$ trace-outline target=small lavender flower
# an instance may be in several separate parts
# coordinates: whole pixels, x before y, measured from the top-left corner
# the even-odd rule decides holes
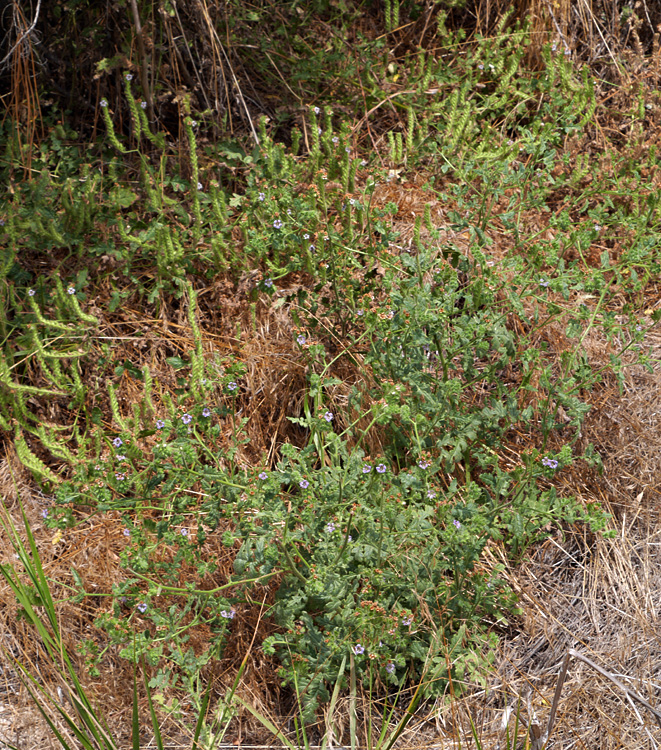
[[[120,472],[116,472],[115,475],[117,481],[123,481],[125,478],[125,474]]]
[[[314,110],[315,115],[318,115],[320,113],[320,109],[317,105],[316,107],[315,105]]]
[[[595,224],[594,226],[594,230],[598,232],[600,231],[602,227],[598,224]]]
[[[258,200],[260,201],[264,201],[265,199],[265,193],[263,192],[259,192],[258,196]]]
[[[192,127],[197,127],[198,123],[196,120],[191,120],[190,123]]]
[[[329,534],[334,532],[336,528],[335,524],[331,522],[326,525],[325,530]]]
[[[108,106],[108,103],[106,99],[104,98],[102,99],[101,99],[99,103],[100,107],[105,108]]]
[[[356,204],[356,200],[352,198],[349,200],[349,204],[352,206],[354,206]]]
[[[479,71],[484,69],[484,66],[481,62],[478,66]]]
[[[389,662],[386,666],[386,670],[389,674],[393,674],[395,671],[395,665],[393,662]]]
[[[642,325],[636,325],[635,330],[639,332],[643,330],[643,329]]]
[[[436,492],[432,490],[428,490],[427,493],[427,498],[430,499],[434,499],[436,496]]]
[[[324,414],[324,418],[327,422],[331,422],[332,421],[334,417],[332,412],[328,411]]]
[[[140,612],[144,614],[146,611],[148,607],[148,605],[146,603],[142,602],[137,605],[137,608]]]
[[[364,310],[363,309],[359,309],[356,311],[356,315],[359,316],[363,316],[364,312]]]
[[[273,222],[273,227],[277,229],[281,229],[283,225],[283,223],[281,220],[277,219]]]
[[[146,109],[147,107],[147,102],[144,100],[143,99],[140,103],[140,105],[142,109]]]
[[[313,244],[312,243],[309,247],[309,251],[312,252],[316,251],[315,250],[315,245]]]
[[[353,537],[350,535],[348,535],[347,538],[347,542],[351,542],[353,541]]]
[[[408,617],[402,619],[402,624],[405,626],[410,626],[413,620],[412,616],[408,616]]]
[[[352,647],[352,652],[356,655],[360,655],[364,653],[366,648],[359,643]]]
[[[41,513],[41,514],[44,519],[48,518],[49,513],[48,509],[43,509]]]
[[[28,290],[28,295],[32,297],[35,296],[36,292],[35,290],[31,288],[31,289]]]
[[[268,474],[265,472],[263,471],[259,473],[258,477],[259,479],[264,481],[265,480],[268,478]]]
[[[186,528],[182,528],[180,531],[180,534],[185,537],[186,536],[188,535],[188,531]]]
[[[198,182],[197,185],[197,189],[198,191],[202,191],[203,190],[203,186],[202,183]]]
[[[543,460],[542,458],[542,464],[547,467],[552,469],[556,469],[558,466],[558,461],[555,459],[548,458],[544,458]]]
[[[181,420],[184,425],[188,425],[192,420],[192,415],[185,413],[181,418]]]
[[[367,464],[364,464],[362,468],[362,472],[363,474],[367,474],[370,473],[372,468],[371,465]]]
[[[156,428],[159,430],[163,429],[165,427],[165,423],[164,420],[158,419],[156,421]]]
[[[123,531],[123,535],[126,537],[130,537],[131,533],[129,529],[128,528],[124,528]]]
[[[307,489],[309,486],[309,481],[308,481],[304,479],[299,482],[299,486],[303,489]]]
[[[273,286],[273,280],[269,278],[268,278],[264,280],[264,286],[268,288],[272,288]]]
[[[237,383],[233,381],[228,383],[227,388],[231,391],[237,390],[236,389],[237,387]]]
[[[301,346],[305,345],[306,341],[306,337],[302,334],[301,334],[297,336],[297,343]]]
[[[339,142],[339,138],[336,136],[335,135],[332,139],[332,141],[334,144],[338,144]]]
[[[345,152],[349,154],[351,153],[351,147],[347,146],[345,148]]]
[[[122,461],[126,460],[126,456],[122,454],[118,454],[116,457],[116,458],[118,461]]]
[[[425,460],[421,460],[417,463],[419,467],[424,470],[428,468],[431,464],[429,461]]]
[[[125,73],[125,78],[127,82],[129,82],[133,79],[133,75],[131,73],[127,73],[126,75]]]
[[[210,417],[211,415],[211,410],[207,407],[205,407],[202,411],[202,416],[206,418]]]
[[[381,474],[385,473],[386,472],[386,468],[385,464],[378,464],[376,467],[376,471]]]
[[[549,280],[541,279],[539,283],[540,286],[544,287],[548,287],[550,284]]]
[[[71,286],[70,285],[67,289],[67,292],[70,296],[75,294],[76,290],[75,287]]]
[[[236,614],[234,609],[229,610],[231,611],[223,610],[220,613],[221,617],[225,618],[226,619],[233,619],[235,615]]]
[[[114,447],[118,448],[119,447],[124,443],[120,437],[116,437],[112,442]]]
[[[306,240],[309,239],[309,235],[308,233],[304,233],[303,238],[304,239]]]
[[[453,520],[453,525],[458,529],[462,528],[461,527],[461,523],[456,519]]]

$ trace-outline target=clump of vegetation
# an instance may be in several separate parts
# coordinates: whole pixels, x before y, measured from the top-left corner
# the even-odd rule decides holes
[[[376,61],[364,84],[372,114],[389,100],[395,115],[380,119],[378,159],[356,135],[360,117],[341,103],[306,106],[285,140],[261,117],[248,139],[210,141],[209,115],[183,96],[180,150],[148,119],[154,92],[136,92],[133,72],[123,71],[123,99],[98,101],[105,136],[84,148],[65,124],[54,125],[31,157],[31,179],[15,185],[3,216],[0,427],[13,438],[18,458],[51,492],[43,521],[58,541],[101,520],[114,525],[119,566],[92,621],[96,635],[79,648],[93,677],[111,652],[149,670],[148,692],[180,689],[203,705],[199,680],[209,665],[226,658],[227,643],[256,620],[269,623],[255,647],[278,662],[279,678],[297,694],[303,723],[312,724],[320,705],[335,701],[347,678],[379,693],[415,690],[416,701],[482,683],[499,635],[518,612],[516,598],[501,576],[502,566],[484,564],[484,550],[497,545],[513,561],[552,530],[579,523],[609,535],[607,513],[558,490],[555,477],[575,465],[600,467],[599,453],[581,437],[591,391],[632,364],[650,364],[641,342],[658,315],[644,316],[639,300],[659,273],[655,152],[641,141],[649,96],[642,89],[626,120],[638,143],[589,155],[589,144],[605,112],[594,77],[555,41],[542,45],[540,66],[528,66],[529,27],[503,19],[493,35],[471,40],[448,29],[443,13],[434,20],[444,56],[420,50],[376,66],[384,52],[378,38],[358,40],[356,50]],[[295,364],[295,388],[286,390],[281,364],[259,379],[261,329],[276,326],[278,355]],[[181,336],[149,352],[150,325],[173,320]],[[21,162],[23,150],[17,133],[8,136],[3,167],[8,177]],[[78,603],[97,597],[74,568],[69,585]],[[219,313],[204,297],[224,284],[235,301]],[[398,28],[398,2],[386,8],[387,33]],[[592,358],[585,342],[595,336],[603,343],[603,358]],[[20,552],[26,568],[36,564],[34,547]],[[395,101],[387,92],[399,79],[406,84]],[[405,196],[416,178],[412,212]],[[24,598],[13,570],[4,573]]]

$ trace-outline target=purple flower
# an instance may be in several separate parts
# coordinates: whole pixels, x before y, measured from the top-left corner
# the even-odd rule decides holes
[[[124,528],[123,531],[123,535],[127,537],[130,537],[131,533],[129,529],[128,528]]]
[[[258,195],[258,199],[261,201],[264,201],[265,199],[265,194],[262,192],[261,191]]]
[[[104,98],[102,99],[101,99],[99,103],[100,107],[105,108],[108,106],[108,103],[106,99]]]
[[[549,280],[541,279],[539,283],[540,286],[544,287],[548,287],[550,284]]]
[[[203,186],[202,183],[198,182],[197,185],[197,190],[199,191],[203,190]]]
[[[185,413],[181,418],[182,423],[186,425],[188,425],[192,420],[192,415]]]
[[[454,519],[453,521],[453,525],[458,529],[460,529],[462,525],[461,524],[457,519]]]
[[[359,643],[352,647],[352,650],[355,655],[360,655],[364,653],[366,648]]]
[[[325,530],[329,534],[334,532],[336,527],[334,523],[332,522],[331,522],[326,525]]]
[[[385,464],[378,464],[376,467],[376,471],[381,474],[385,473],[386,472],[386,468]]]
[[[431,464],[432,463],[426,460],[421,460],[417,463],[419,467],[424,470],[428,468]]]
[[[207,407],[205,407],[202,411],[202,416],[206,418],[210,417],[211,415],[211,410]]]
[[[147,107],[147,102],[143,100],[140,103],[140,105],[142,109],[146,109]]]
[[[48,509],[43,509],[41,514],[44,519],[48,518],[49,513]]]
[[[281,229],[283,225],[283,223],[281,220],[277,219],[273,222],[273,227],[277,229]]]
[[[299,482],[299,486],[303,489],[307,489],[309,486],[309,482],[306,480],[304,479]]]
[[[393,662],[389,662],[386,666],[386,670],[389,674],[393,674],[395,671],[395,665]]]
[[[125,474],[123,473],[118,472],[115,474],[116,480],[121,481],[123,481],[125,478]]]
[[[114,447],[118,448],[119,447],[124,443],[120,437],[116,437],[112,442]]]
[[[180,533],[182,536],[186,536],[188,535],[188,531],[186,528],[182,528],[180,531]]]
[[[227,387],[230,391],[234,391],[237,387],[237,383],[233,381],[228,383]]]
[[[263,281],[265,287],[270,288],[273,286],[273,282],[272,279],[268,278]]]
[[[32,297],[35,296],[36,292],[35,290],[31,288],[31,289],[28,290],[28,295]]]
[[[347,146],[345,148],[345,152],[349,154],[351,153],[351,147]]]
[[[331,422],[333,419],[333,413],[329,411],[328,411],[324,414],[324,418],[327,422]]]
[[[402,624],[405,626],[410,626],[413,620],[412,616],[408,616],[408,617],[402,619]]]
[[[555,459],[545,458],[543,459],[542,460],[542,464],[547,467],[552,469],[556,469],[558,466],[558,461]]]
[[[137,608],[140,612],[144,614],[146,611],[148,607],[148,605],[146,603],[142,602],[137,605]]]
[[[301,334],[297,336],[297,343],[301,346],[305,345],[306,341],[306,337],[302,334]]]
[[[220,613],[221,617],[228,619],[232,619],[234,618],[236,613],[234,609],[232,609],[228,611],[223,609]]]
[[[303,238],[304,239],[306,240],[309,239],[309,235],[308,233],[304,233]]]
[[[67,288],[67,292],[70,296],[75,294],[76,291],[75,288],[76,287],[70,286]]]
[[[316,106],[315,105],[314,110],[315,115],[318,115],[320,112],[320,110],[318,106]]]
[[[118,461],[122,461],[126,460],[126,456],[124,455],[119,455],[119,453],[116,457],[116,458]]]
[[[370,473],[372,468],[371,466],[372,465],[366,464],[362,467],[362,472],[363,474],[367,474]]]
[[[309,251],[312,252],[316,251],[315,250],[315,245],[313,244],[312,243],[309,247]]]
[[[198,123],[196,120],[191,119],[190,123],[191,127],[197,127]]]
[[[161,429],[163,429],[165,425],[165,423],[163,420],[159,419],[157,420],[156,421],[156,428],[160,430]]]
[[[262,480],[266,480],[268,478],[268,474],[265,472],[263,471],[259,473],[258,478]]]
[[[427,497],[428,499],[432,499],[436,497],[436,492],[432,490],[428,490],[427,493]]]
[[[339,138],[336,136],[335,135],[332,139],[332,142],[335,144],[339,143]]]
[[[125,78],[127,82],[129,82],[133,79],[133,75],[131,73],[127,73],[126,75],[125,73]]]

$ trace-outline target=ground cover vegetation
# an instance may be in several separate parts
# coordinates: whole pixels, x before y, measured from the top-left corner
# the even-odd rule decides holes
[[[391,2],[380,6],[333,3],[193,6],[131,2],[104,39],[94,4],[67,2],[46,9],[55,28],[79,20],[45,58],[62,73],[47,102],[31,69],[40,52],[15,34],[11,117],[4,119],[1,294],[0,421],[8,451],[42,488],[40,518],[4,516],[5,531],[18,561],[1,565],[20,622],[36,631],[71,688],[77,719],[58,731],[63,745],[116,746],[86,695],[113,663],[143,673],[154,734],[164,716],[186,727],[201,748],[222,739],[238,713],[254,715],[283,742],[358,740],[356,697],[360,690],[384,709],[361,740],[384,748],[394,743],[420,704],[484,687],[500,639],[515,628],[520,603],[503,572],[552,532],[574,529],[603,538],[615,533],[608,509],[562,487],[559,476],[600,472],[603,456],[582,430],[597,393],[626,382],[627,368],[655,370],[647,342],[661,314],[649,302],[659,278],[658,155],[652,136],[659,124],[659,44],[639,17],[622,12],[609,30],[618,55],[598,57],[569,14],[499,12],[479,31],[481,7]],[[277,725],[236,691],[247,669],[282,690],[280,711],[294,705],[291,722]],[[93,68],[96,90],[81,94],[65,56],[93,40],[106,55],[80,63]],[[61,561],[57,574],[46,572],[35,537],[38,526]],[[349,691],[348,731],[333,719],[338,697]],[[23,676],[46,710],[49,692],[27,667]],[[74,547],[100,562],[96,569],[64,561]],[[139,739],[138,678],[133,684],[133,738]],[[68,636],[60,623],[63,612],[78,613]]]

